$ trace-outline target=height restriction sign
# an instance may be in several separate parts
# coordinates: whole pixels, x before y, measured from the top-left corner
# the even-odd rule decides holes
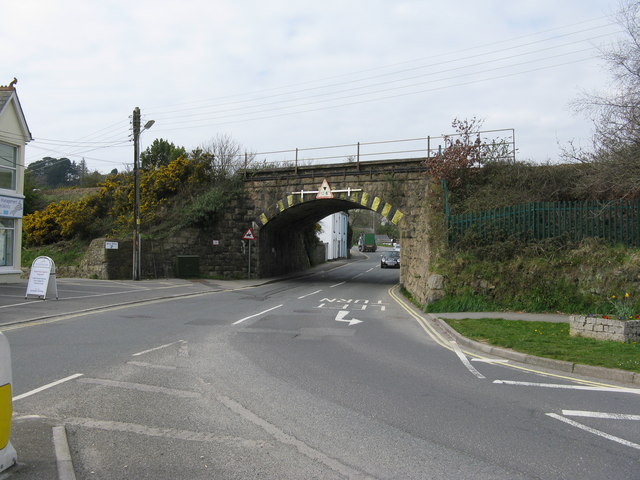
[[[324,179],[319,191],[317,193],[316,198],[319,199],[324,199],[333,198],[333,194],[329,185],[326,179]]]

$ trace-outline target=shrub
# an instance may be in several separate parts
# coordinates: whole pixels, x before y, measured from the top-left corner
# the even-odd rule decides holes
[[[50,204],[44,209],[23,217],[23,231],[26,237],[26,245],[42,245],[70,239],[76,237],[85,237],[89,230],[94,219],[96,208],[91,200],[81,200],[76,202],[62,201]]]

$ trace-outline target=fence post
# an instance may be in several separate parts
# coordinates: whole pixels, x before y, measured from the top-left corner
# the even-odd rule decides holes
[[[295,166],[294,171],[296,175],[298,172],[298,149],[296,146],[295,153]]]
[[[441,185],[443,189],[444,205],[444,210],[445,216],[449,217],[450,215],[449,205],[448,198],[448,188],[447,184],[446,179],[441,179]]]
[[[356,155],[357,170],[360,171],[360,142],[358,142],[357,145],[357,157]]]
[[[246,151],[245,150],[244,161],[244,175],[243,175],[246,180],[247,173],[248,163],[248,155]]]

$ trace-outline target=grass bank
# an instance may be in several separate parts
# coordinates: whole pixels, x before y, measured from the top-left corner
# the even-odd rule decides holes
[[[569,324],[559,323],[520,321],[487,318],[488,319],[444,319],[448,324],[462,335],[476,341],[511,349],[522,353],[581,364],[626,370],[640,373],[640,343],[624,343],[569,336]]]
[[[83,257],[88,246],[88,243],[80,240],[73,240],[71,241],[63,241],[49,245],[33,247],[27,247],[22,249],[21,260],[22,267],[30,267],[34,259],[40,256],[47,256],[53,259],[57,266],[78,266]]]
[[[531,243],[521,242],[516,239],[507,239],[484,245],[468,240],[447,251],[436,261],[435,272],[445,276],[445,297],[426,306],[425,312],[489,311],[562,312],[568,314],[616,314],[611,296],[621,297],[630,292],[628,303],[640,313],[640,297],[634,294],[640,290],[640,250],[607,244],[592,238],[573,245],[558,239]]]

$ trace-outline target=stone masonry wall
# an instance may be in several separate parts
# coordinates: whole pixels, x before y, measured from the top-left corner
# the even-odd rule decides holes
[[[570,316],[570,336],[579,336],[604,340],[609,340],[621,342],[640,342],[640,321],[632,320],[627,321],[614,319],[607,319],[599,317],[577,316]]]
[[[416,207],[402,220],[405,222],[401,231],[401,247],[402,264],[400,281],[404,288],[421,304],[429,303],[444,297],[445,278],[441,275],[433,273],[433,268],[432,264],[443,245],[445,235],[442,212],[439,211],[442,204],[442,198],[441,193],[435,184],[424,182],[421,188],[417,188],[410,193],[416,197],[412,203]]]

